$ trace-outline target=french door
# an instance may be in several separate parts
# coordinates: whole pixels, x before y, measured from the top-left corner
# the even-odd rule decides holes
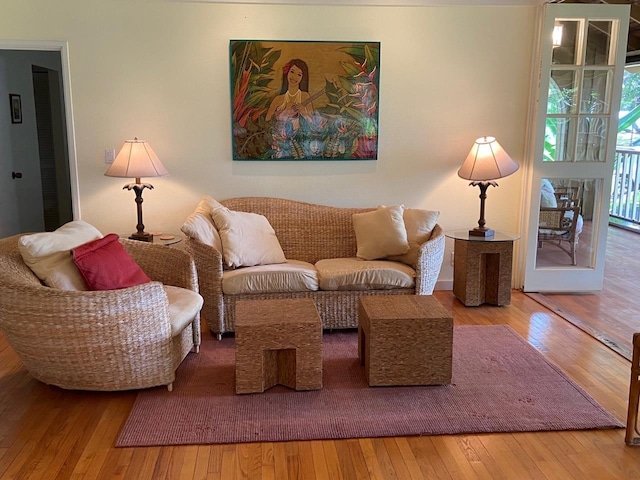
[[[602,288],[610,195],[629,18],[629,5],[558,5],[546,5],[540,38],[540,75],[529,149],[530,154],[528,215],[524,229],[525,250],[524,291],[534,292],[571,291],[594,291]],[[552,221],[554,214],[560,222]]]

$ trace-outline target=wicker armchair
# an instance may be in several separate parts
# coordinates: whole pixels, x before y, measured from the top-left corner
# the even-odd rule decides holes
[[[577,227],[580,216],[580,206],[569,206],[556,208],[546,207],[541,207],[539,214],[538,247],[542,248],[543,243],[550,243],[558,247],[570,256],[572,265],[577,265],[576,250],[580,232]]]
[[[166,384],[171,391],[177,367],[191,350],[197,351],[200,343],[200,313],[180,331],[172,332],[168,299],[162,284],[198,291],[197,276],[194,263],[186,252],[176,249],[129,240],[120,241],[153,282],[120,290],[100,291],[74,291],[60,290],[44,286],[23,261],[18,248],[18,235],[0,240],[0,329],[31,375],[42,382],[67,389],[111,391],[137,389]]]

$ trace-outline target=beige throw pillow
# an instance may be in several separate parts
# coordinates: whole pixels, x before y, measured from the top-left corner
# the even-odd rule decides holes
[[[439,216],[439,211],[434,211],[418,209],[404,209],[403,217],[410,249],[406,254],[397,256],[389,256],[388,260],[398,261],[414,267],[417,263],[420,246],[430,238],[432,231],[436,224]]]
[[[266,217],[253,213],[233,211],[224,207],[212,210],[211,215],[221,237],[223,260],[226,266],[231,268],[279,263],[284,263],[286,260],[283,251],[274,231]]]
[[[67,223],[53,232],[44,232],[21,236],[18,243],[20,252],[25,262],[38,277],[42,281],[49,287],[65,290],[87,290],[87,287],[78,269],[74,263],[71,250],[86,243],[103,237],[102,233],[91,225],[80,220]]]
[[[182,226],[181,231],[191,238],[195,239],[207,245],[212,246],[221,252],[222,248],[220,237],[211,217],[211,212],[218,208],[225,208],[218,202],[209,196],[203,196],[201,200],[193,213],[191,213]]]
[[[357,244],[357,256],[366,260],[372,260],[385,258],[391,255],[400,255],[408,252],[409,248],[403,214],[404,206],[379,207],[374,211],[352,215]]]

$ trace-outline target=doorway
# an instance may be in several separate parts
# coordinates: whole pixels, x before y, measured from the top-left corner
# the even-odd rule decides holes
[[[66,129],[63,121],[64,117],[64,107],[61,96],[60,72],[32,64],[32,74],[37,133],[43,211],[44,231],[52,231],[72,220],[71,196],[66,138]]]
[[[73,135],[66,42],[22,42],[0,41],[0,88],[0,102],[8,102],[10,93],[13,99],[19,98],[21,106],[21,122],[12,123],[9,119],[9,109],[0,114],[0,144],[4,146],[0,151],[0,189],[3,202],[9,208],[3,208],[0,217],[0,237],[6,237],[17,233],[54,230],[63,224],[79,217],[76,156]]]

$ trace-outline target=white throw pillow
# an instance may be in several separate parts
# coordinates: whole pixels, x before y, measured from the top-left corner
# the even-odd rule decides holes
[[[219,234],[214,224],[210,213],[217,208],[225,208],[218,202],[209,196],[203,196],[201,200],[193,213],[191,213],[182,226],[181,231],[191,238],[193,238],[207,245],[212,246],[221,252],[222,246]]]
[[[87,290],[87,287],[78,269],[74,263],[71,250],[86,243],[103,237],[102,233],[92,225],[80,220],[67,223],[53,232],[44,232],[20,236],[18,247],[24,261],[38,277],[42,281],[49,287],[65,290]]]
[[[414,267],[417,263],[420,246],[430,238],[432,231],[436,224],[439,216],[439,211],[434,211],[418,209],[404,209],[403,217],[410,249],[406,254],[397,256],[389,256],[388,260],[398,261]]]
[[[284,263],[286,259],[280,244],[273,229],[265,216],[253,213],[233,211],[223,207],[212,210],[211,215],[221,238],[223,260],[226,266],[231,268],[279,263]]]
[[[357,245],[357,256],[366,260],[372,260],[385,258],[391,255],[399,255],[407,253],[409,249],[407,234],[403,218],[404,207],[401,205],[388,207],[380,206],[377,210],[353,215],[353,222]]]
[[[541,198],[540,203],[541,207],[557,208],[557,200],[555,195],[554,188],[550,181],[544,177],[541,182]]]

